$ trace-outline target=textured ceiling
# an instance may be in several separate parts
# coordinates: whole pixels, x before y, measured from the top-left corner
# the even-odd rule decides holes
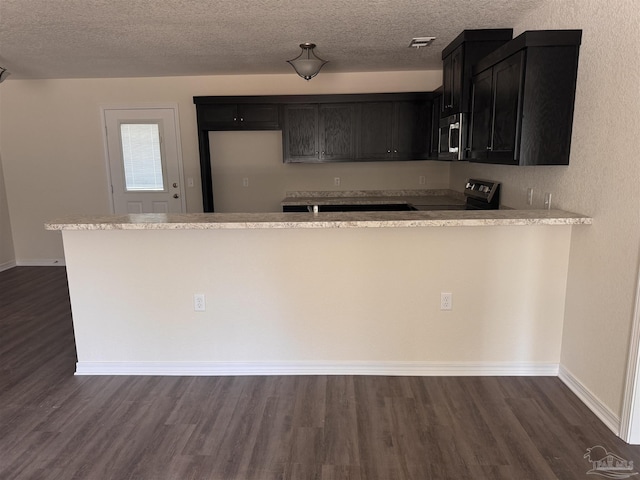
[[[512,27],[522,15],[542,4],[545,0],[343,0],[254,0],[0,0],[0,65],[12,72],[12,78],[66,78],[200,75],[266,73],[290,73],[293,69],[284,61],[298,56],[300,42],[317,43],[316,54],[329,61],[322,72],[418,70],[441,68],[440,51],[464,29]],[[432,46],[418,50],[408,47],[410,39],[417,36],[437,36]]]

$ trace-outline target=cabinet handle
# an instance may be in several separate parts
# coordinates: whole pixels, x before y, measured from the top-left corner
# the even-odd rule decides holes
[[[240,120],[242,122],[245,120],[241,117]]]
[[[237,121],[237,117],[234,117],[233,120],[235,123]]]
[[[391,150],[387,150],[387,153],[391,153]]]
[[[394,150],[394,153],[398,153],[398,151],[396,150]]]
[[[449,153],[458,153],[459,149],[459,147],[453,147],[451,143],[453,133],[453,129],[458,130],[458,136],[459,134],[460,128],[460,124],[461,123],[457,122],[449,125],[448,145],[448,149]]]

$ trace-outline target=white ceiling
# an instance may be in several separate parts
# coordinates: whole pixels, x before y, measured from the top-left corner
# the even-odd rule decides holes
[[[513,27],[523,15],[546,0],[207,0],[0,0],[0,64],[12,73],[11,78],[69,78],[212,75],[217,74],[292,73],[292,69],[285,61],[298,56],[300,42],[317,43],[316,54],[329,61],[322,72],[419,70],[440,68],[442,49],[464,29]],[[417,36],[437,36],[432,46],[418,50],[408,47],[410,40]]]

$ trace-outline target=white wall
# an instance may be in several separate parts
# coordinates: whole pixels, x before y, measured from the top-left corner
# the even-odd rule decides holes
[[[577,230],[572,237],[562,355],[562,364],[614,413],[620,415],[638,266],[638,247],[640,243],[640,192],[637,185],[640,178],[640,163],[638,159],[637,134],[640,130],[640,69],[639,50],[640,11],[636,0],[619,0],[613,4],[596,0],[549,0],[543,7],[533,12],[518,25],[514,34],[533,29],[580,28],[584,30],[580,55],[570,163],[569,167],[519,167],[460,164],[451,167],[451,183],[455,186],[471,175],[504,181],[503,204],[525,209],[526,188],[535,188],[535,208],[542,208],[543,192],[551,192],[553,207],[593,216],[594,222],[590,228]]]
[[[0,271],[10,268],[15,265],[15,256],[9,215],[3,171],[1,153],[0,154]]]
[[[11,267],[15,265],[15,254],[14,250],[6,191],[2,159],[2,137],[0,131],[0,271]],[[2,119],[4,109],[3,100],[3,89],[0,87],[0,127],[1,129]]]
[[[99,106],[120,106],[156,103],[178,103],[179,109],[185,177],[196,178],[196,187],[187,190],[188,212],[202,211],[199,183],[199,163],[194,96],[207,95],[252,95],[350,93],[368,93],[402,91],[430,91],[439,86],[441,74],[437,71],[383,72],[336,74],[322,74],[308,83],[294,74],[275,75],[110,79],[38,80],[8,80],[2,84],[3,102],[0,123],[0,140],[9,208],[17,261],[22,264],[36,263],[47,264],[63,257],[60,235],[42,230],[44,222],[66,214],[77,213],[97,214],[109,212],[106,166]]]
[[[326,190],[334,191],[355,190],[391,190],[437,188],[449,188],[449,164],[445,162],[429,161],[394,162],[360,162],[312,164],[284,164],[282,153],[282,133],[278,131],[260,132],[210,132],[210,139],[215,212],[254,212],[281,211],[280,203],[287,191],[303,191]],[[334,177],[340,177],[340,187],[334,185]],[[425,185],[419,185],[420,176],[425,176]],[[248,187],[243,186],[243,178],[248,178]]]
[[[114,372],[113,362],[166,362],[169,369],[190,362],[284,362],[295,366],[307,361],[331,370],[333,362],[411,362],[432,363],[443,368],[461,364],[466,374],[491,372],[494,364],[502,365],[502,371],[519,372],[519,368],[535,369],[559,363],[571,231],[591,228],[587,226],[492,226],[478,227],[172,230],[63,231],[79,363],[98,362],[103,370]],[[453,292],[453,311],[440,311],[440,292]],[[193,311],[193,294],[206,294],[206,312]]]

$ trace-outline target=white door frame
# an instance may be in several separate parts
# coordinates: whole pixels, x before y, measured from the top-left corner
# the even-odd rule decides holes
[[[108,148],[107,129],[105,112],[108,110],[138,110],[161,109],[170,109],[174,111],[175,127],[175,135],[177,146],[177,155],[181,208],[183,213],[186,213],[186,194],[184,178],[184,171],[182,155],[182,147],[180,133],[179,112],[177,103],[160,103],[146,104],[134,103],[136,104],[114,105],[106,105],[100,106],[100,114],[102,126],[104,151],[105,165],[107,176],[107,186],[109,206],[109,213],[115,214],[114,199],[114,195],[111,187],[112,183],[109,158]]]

